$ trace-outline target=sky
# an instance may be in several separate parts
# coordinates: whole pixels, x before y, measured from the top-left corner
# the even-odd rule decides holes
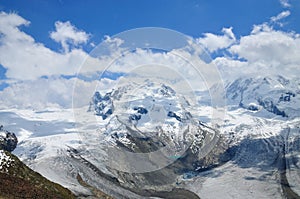
[[[293,77],[299,75],[300,55],[300,0],[229,0],[225,1],[209,0],[176,0],[172,1],[164,0],[141,1],[137,0],[119,1],[89,0],[83,1],[75,0],[0,0],[0,99],[2,108],[14,107],[19,108],[44,108],[48,106],[68,107],[72,105],[71,94],[75,80],[83,92],[93,88],[96,83],[89,79],[76,77],[77,72],[95,47],[100,43],[106,43],[112,52],[118,52],[122,42],[116,39],[112,39],[114,35],[132,29],[144,27],[158,27],[171,29],[180,32],[193,38],[193,44],[189,44],[195,49],[201,46],[210,54],[213,64],[217,66],[223,79],[235,78],[245,73],[250,74],[257,72],[268,74],[280,74]],[[171,56],[167,57],[150,52],[139,51],[120,61],[123,69],[128,63],[132,65],[136,64],[136,60],[147,60],[152,62],[156,61],[175,65],[179,62]],[[108,64],[106,59],[97,60],[90,58],[90,65]],[[101,83],[104,87],[116,77],[107,77]],[[92,73],[97,71],[91,66],[88,72]],[[116,73],[121,74],[127,71],[121,70]]]

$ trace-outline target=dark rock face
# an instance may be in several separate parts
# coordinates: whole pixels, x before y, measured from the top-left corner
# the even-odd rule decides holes
[[[248,108],[247,106],[248,110],[254,111],[258,111],[259,109],[259,107],[251,104],[250,106],[249,104]]]
[[[202,171],[222,164],[230,160],[235,155],[234,151],[226,152],[228,148],[227,143],[221,135],[216,135],[216,143],[214,143],[211,151],[207,155],[203,157],[201,153],[205,153],[206,147],[202,147],[204,142],[197,142],[197,137],[202,137],[198,140],[202,140],[210,136],[211,132],[216,130],[206,128],[199,123],[199,134],[195,136],[194,140],[190,147],[186,151],[185,153],[177,157],[175,156],[169,157],[177,159],[173,163],[161,169],[154,171],[142,173],[128,173],[116,170],[110,170],[114,175],[120,181],[122,186],[136,191],[143,192],[146,187],[150,187],[154,190],[159,189],[166,189],[173,186],[179,176],[191,173],[199,174]],[[147,153],[154,152],[168,145],[173,141],[164,134],[166,133],[161,131],[162,135],[155,135],[154,133],[152,137],[143,138],[126,134],[125,137],[131,142],[123,143],[118,141],[118,135],[114,134],[113,137],[116,139],[117,147],[125,151],[129,151],[133,153]],[[138,132],[130,134],[136,135]],[[199,146],[198,150],[195,149]],[[132,128],[130,131],[134,131]],[[123,165],[126,165],[125,161]],[[152,163],[156,165],[156,162]]]
[[[113,103],[111,97],[111,93],[108,93],[103,96],[101,96],[100,92],[97,91],[92,98],[92,100],[90,103],[89,111],[91,111],[93,110],[97,116],[101,116],[104,121],[106,119],[113,113],[114,109]]]
[[[286,111],[279,110],[277,106],[275,105],[274,104],[272,100],[265,99],[265,100],[258,99],[259,104],[268,111],[277,115],[279,115],[283,117],[288,117],[286,113],[284,112]]]
[[[167,97],[170,97],[176,95],[176,92],[170,87],[166,85],[162,85],[161,90],[160,88],[160,92],[163,96]]]
[[[0,129],[0,148],[1,150],[5,150],[11,152],[16,148],[18,141],[18,140],[14,133],[9,132],[3,129],[3,127],[1,124]]]
[[[133,114],[129,116],[129,119],[132,120],[140,120],[141,119],[141,115],[140,115]]]
[[[132,109],[136,110],[139,114],[147,114],[148,112],[148,110],[142,107],[135,107]]]
[[[146,108],[142,107],[133,107],[133,110],[137,112],[136,114],[131,114],[129,117],[129,121],[136,121],[140,120],[143,114],[144,114],[144,115],[148,113],[148,110]]]
[[[181,122],[182,121],[180,116],[179,116],[175,113],[171,111],[169,111],[167,116],[170,117],[172,117],[177,118],[175,119]]]
[[[296,94],[290,91],[287,92],[283,94],[281,94],[281,95],[278,102],[287,102],[291,101],[291,97],[295,97],[296,95]]]

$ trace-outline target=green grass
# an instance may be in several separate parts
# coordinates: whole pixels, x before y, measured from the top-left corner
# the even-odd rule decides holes
[[[6,199],[15,198],[30,198],[35,199],[41,198],[52,199],[71,199],[76,198],[72,192],[58,184],[52,182],[47,179],[38,173],[32,170],[23,163],[14,155],[6,151],[6,155],[10,156],[14,161],[8,169],[8,172],[0,172],[0,198]]]

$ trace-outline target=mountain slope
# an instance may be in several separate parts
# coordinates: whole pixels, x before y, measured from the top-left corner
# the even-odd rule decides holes
[[[61,199],[75,198],[75,196],[68,190],[59,185],[48,180],[36,172],[32,171],[15,156],[9,152],[1,150],[0,152],[0,156],[5,157],[1,162],[0,173],[0,179],[1,183],[0,188],[0,198],[53,198],[63,198]]]
[[[11,133],[3,129],[2,124],[0,127],[0,186],[0,198],[6,198],[4,199],[15,198],[60,198],[71,199],[76,197],[68,190],[59,185],[52,182],[43,177],[39,173],[35,172],[29,168],[23,163],[14,155],[9,152],[14,150],[17,144],[17,138],[14,133]]]

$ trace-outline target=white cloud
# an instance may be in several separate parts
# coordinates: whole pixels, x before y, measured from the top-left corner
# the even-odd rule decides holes
[[[79,30],[68,21],[66,22],[57,21],[56,23],[55,21],[55,27],[56,31],[50,33],[50,37],[55,41],[61,43],[62,46],[64,50],[64,52],[68,52],[70,47],[69,46],[69,45],[73,45],[77,46],[80,44],[85,44],[88,40],[90,35],[85,32]]]
[[[128,49],[122,48],[123,40],[116,38],[111,38],[107,36],[100,46],[96,46],[95,50],[89,55],[81,49],[79,45],[87,43],[89,36],[83,31],[79,31],[69,22],[56,22],[56,31],[51,33],[51,37],[56,41],[61,43],[65,51],[57,52],[48,48],[41,43],[36,42],[34,38],[21,30],[19,26],[27,26],[31,23],[13,12],[9,14],[2,12],[0,16],[0,64],[6,67],[9,86],[0,92],[0,99],[2,106],[30,107],[41,108],[48,106],[70,107],[72,103],[72,97],[73,85],[76,79],[77,92],[73,95],[78,96],[78,104],[82,105],[87,103],[94,90],[99,86],[105,90],[112,85],[112,81],[105,79],[99,81],[86,81],[75,78],[65,79],[60,75],[75,75],[81,65],[81,74],[86,77],[95,77],[108,66],[111,72],[134,72],[148,76],[153,74],[162,76],[167,79],[171,79],[176,74],[183,77],[181,81],[188,81],[194,89],[200,89],[205,87],[204,83],[199,81],[199,75],[207,79],[206,85],[211,86],[212,82],[219,81],[212,65],[217,65],[225,79],[251,73],[264,74],[279,73],[286,76],[292,75],[299,76],[300,56],[300,36],[295,33],[290,33],[276,30],[267,23],[254,26],[250,34],[237,39],[231,28],[223,28],[221,35],[206,33],[202,37],[190,42],[186,48],[173,50],[167,53],[148,51],[144,49],[140,49],[128,54],[123,54]],[[202,46],[206,47],[209,52],[215,52],[221,49],[223,54],[218,57],[211,63],[204,63],[199,57],[203,52]],[[290,15],[290,11],[284,11],[270,20],[276,22]],[[182,85],[180,81],[176,81],[173,86],[178,87]],[[200,69],[193,69],[189,63],[195,64]],[[160,71],[159,66],[167,70]],[[99,54],[104,55],[99,58]],[[44,76],[49,78],[40,78]]]
[[[250,35],[252,35],[256,34],[260,32],[270,32],[274,29],[269,25],[270,24],[265,23],[258,25],[254,25]]]
[[[213,60],[213,63],[222,68],[222,67],[226,67],[225,68],[221,70],[227,69],[228,71],[231,70],[233,69],[231,68],[238,68],[240,69],[244,67],[248,66],[248,62],[244,61],[236,60],[229,57],[218,57]]]
[[[9,14],[2,12],[1,11],[0,16],[0,64],[7,69],[6,76],[13,79],[20,80],[31,80],[36,79],[42,76],[63,75],[75,75],[79,67],[88,55],[83,50],[74,48],[70,52],[64,53],[60,53],[53,51],[42,44],[35,41],[34,38],[22,31],[18,28],[23,25],[27,26],[31,23],[13,12]],[[86,39],[86,38],[76,39],[77,44]]]
[[[280,13],[276,16],[271,17],[271,21],[274,22],[278,22],[278,21],[283,19],[289,16],[290,16],[291,12],[288,10],[286,11],[284,11]]]
[[[225,82],[230,82],[239,77],[241,77],[247,75],[251,75],[255,73],[256,72],[256,68],[255,67],[250,65],[248,61],[237,60],[231,57],[218,57],[213,60],[213,64],[214,64],[218,67],[220,74],[221,72],[222,80]]]
[[[19,31],[16,27],[20,26],[22,25],[27,26],[31,23],[18,15],[14,13],[8,14],[4,12],[0,12],[0,25],[1,29],[0,29],[2,36],[1,34],[1,38],[5,35],[7,40],[9,40],[9,41],[18,39],[21,40],[25,40],[34,41],[33,38],[32,38],[24,33]]]
[[[232,27],[228,28],[224,28],[222,29],[223,35],[217,35],[210,33],[205,33],[203,38],[201,38],[197,39],[198,43],[204,46],[210,52],[212,52],[217,51],[217,50],[226,48],[233,44],[236,40],[234,33],[232,31]]]
[[[300,38],[299,34],[293,33],[289,33],[277,30],[275,30],[271,27],[266,24],[262,24],[254,27],[250,35],[247,35],[241,38],[239,42],[229,48],[229,52],[237,56],[241,59],[245,59],[247,61],[236,61],[242,63],[233,63],[239,66],[247,63],[243,68],[239,68],[240,72],[242,73],[271,74],[279,74],[287,76],[299,76],[300,74],[298,69],[300,64]],[[222,63],[224,65],[224,59]],[[227,64],[233,64],[228,62]]]
[[[201,81],[201,77],[198,75],[208,76],[212,74],[212,68],[198,57],[192,55],[184,49],[180,49],[174,50],[170,52],[164,53],[156,53],[148,50],[142,49],[136,49],[136,51],[126,54],[126,56],[108,56],[101,59],[100,61],[102,64],[98,67],[98,71],[107,70],[110,72],[120,73],[126,73],[128,77],[128,75],[143,77],[147,78],[152,77],[159,77],[160,79],[170,83],[176,78],[177,83],[184,81],[197,82],[197,89],[203,89],[203,85]],[[92,65],[96,66],[96,64],[90,64],[89,57],[86,61],[81,70],[86,77],[87,71],[91,71],[94,75],[97,69],[92,69]],[[215,78],[209,78],[209,81],[215,81]],[[196,65],[198,67],[196,69],[192,64]],[[105,67],[110,66],[107,68]]]
[[[41,43],[36,42],[33,37],[20,30],[20,26],[29,25],[28,21],[16,14],[1,13],[0,18],[0,30],[1,34],[0,43],[0,64],[4,66],[7,70],[6,75],[9,79],[10,85],[0,93],[0,100],[2,105],[21,107],[31,107],[36,108],[40,107],[53,106],[70,107],[74,80],[77,79],[76,84],[79,90],[75,95],[84,96],[79,103],[81,105],[87,103],[89,99],[96,87],[96,81],[90,82],[81,80],[76,78],[68,79],[61,78],[60,75],[75,75],[81,65],[81,75],[85,76],[89,75],[96,78],[99,73],[112,63],[109,70],[115,72],[127,72],[134,69],[138,66],[145,65],[163,65],[183,76],[193,77],[196,73],[191,73],[188,69],[186,61],[173,53],[154,53],[150,51],[139,49],[135,52],[114,60],[127,50],[122,48],[123,41],[117,38],[111,38],[107,36],[100,46],[97,46],[90,56],[81,49],[74,48],[67,52],[59,53],[48,48]],[[162,75],[166,78],[172,78],[169,73],[161,74],[159,70],[156,74]],[[55,37],[58,41],[65,42],[67,37]],[[77,39],[77,43],[87,41],[84,39]],[[139,70],[139,72],[143,72],[146,76],[148,71]],[[62,31],[58,27],[57,32]],[[98,57],[99,53],[104,56]],[[40,78],[44,76],[48,78]]]
[[[279,0],[280,4],[285,8],[291,7],[290,2],[289,4],[289,0]]]
[[[48,107],[71,108],[72,106],[73,86],[76,81],[76,91],[75,98],[77,95],[77,105],[83,106],[89,104],[90,97],[92,96],[93,92],[97,86],[102,90],[108,87],[112,80],[107,79],[103,79],[100,81],[85,81],[75,78],[68,79],[60,78],[51,78],[47,79],[43,78],[42,79],[32,80],[25,81],[12,83],[11,85],[0,92],[0,102],[1,100],[0,108],[28,108],[38,110]]]
[[[1,106],[7,107],[22,108],[26,108],[39,109],[44,108],[50,106],[57,106],[68,107],[71,103],[71,97],[67,95],[68,91],[70,94],[72,91],[72,85],[71,80],[61,79],[39,79],[32,81],[26,81],[14,83],[0,92],[0,96]]]
[[[239,44],[232,46],[230,49],[231,52],[240,56],[238,57],[244,58],[251,62],[263,61],[267,63],[273,63],[278,62],[278,64],[284,65],[296,63],[300,63],[300,57],[298,56],[300,52],[300,39],[298,34],[284,32],[271,29],[268,30],[262,29],[259,31],[257,30],[251,34],[241,38]]]

